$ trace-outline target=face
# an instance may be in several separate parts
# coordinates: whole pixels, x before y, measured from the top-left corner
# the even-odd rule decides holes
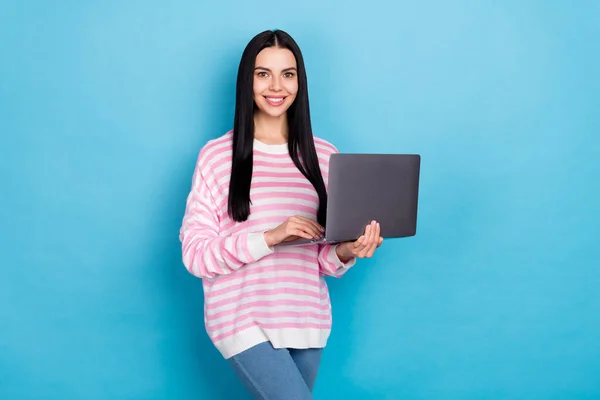
[[[295,99],[298,91],[297,64],[294,56],[291,50],[274,47],[262,49],[262,51],[256,56],[253,84],[253,94],[255,103],[261,112],[273,117],[278,117],[285,113],[291,105]]]

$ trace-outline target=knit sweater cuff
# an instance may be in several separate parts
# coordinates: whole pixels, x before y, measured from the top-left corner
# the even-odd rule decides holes
[[[347,269],[353,267],[356,262],[356,257],[353,257],[349,259],[347,263],[342,262],[338,256],[337,253],[336,249],[339,244],[338,244],[334,246],[331,246],[331,248],[327,255],[328,261],[332,262],[338,269],[341,268],[345,268]]]
[[[274,252],[274,248],[268,246],[265,240],[263,232],[258,232],[254,233],[249,233],[247,236],[247,248],[254,261],[257,261],[266,256]]]

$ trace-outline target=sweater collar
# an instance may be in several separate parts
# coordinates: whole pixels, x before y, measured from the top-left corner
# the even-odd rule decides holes
[[[273,154],[284,154],[288,153],[288,143],[280,144],[267,144],[256,139],[254,139],[253,149],[266,153]]]

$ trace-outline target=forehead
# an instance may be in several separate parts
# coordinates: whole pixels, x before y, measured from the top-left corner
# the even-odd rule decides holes
[[[293,54],[289,49],[273,47],[263,49],[256,57],[255,66],[257,67],[259,66],[271,69],[283,69],[292,67],[296,67],[296,60]]]

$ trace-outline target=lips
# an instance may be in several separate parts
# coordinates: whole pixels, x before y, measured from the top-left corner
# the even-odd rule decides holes
[[[278,96],[262,96],[264,97],[266,101],[270,106],[277,107],[283,104],[286,97],[282,96],[276,97]]]

